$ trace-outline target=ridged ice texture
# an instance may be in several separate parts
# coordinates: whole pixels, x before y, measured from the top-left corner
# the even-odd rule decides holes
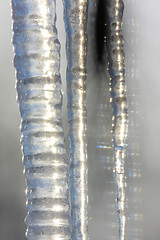
[[[64,6],[64,16],[66,32],[67,44],[66,42],[67,60],[68,61],[67,68],[67,81],[68,103],[69,134],[70,142],[71,166],[71,172],[70,170],[71,178],[71,202],[72,224],[73,229],[72,240],[87,240],[87,174],[86,131],[86,75],[87,71],[86,58],[87,52],[86,54],[87,36],[86,32],[87,28],[87,0],[63,0]]]
[[[122,31],[122,20],[124,5],[122,0],[112,0],[107,2],[107,30],[106,39],[108,55],[109,64],[110,82],[110,87],[111,99],[113,111],[113,134],[114,156],[114,170],[115,180],[117,191],[117,211],[119,223],[119,240],[125,240],[125,224],[126,220],[125,213],[125,188],[124,169],[125,147],[125,142],[127,130],[127,109],[126,96],[125,77],[124,54],[124,50],[123,45],[124,43]]]
[[[22,138],[22,147],[24,162],[27,187],[26,191],[28,212],[25,222],[27,226],[26,236],[28,240],[71,240],[71,225],[69,201],[69,183],[68,179],[69,165],[64,145],[64,137],[61,118],[62,99],[61,90],[61,80],[59,71],[60,65],[60,45],[57,36],[57,31],[55,25],[56,19],[55,4],[55,0],[12,0],[13,30],[14,34],[13,39],[15,54],[14,63],[17,74],[17,85],[18,99],[22,122],[21,124]]]

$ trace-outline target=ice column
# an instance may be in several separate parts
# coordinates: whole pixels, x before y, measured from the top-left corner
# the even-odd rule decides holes
[[[86,131],[86,75],[87,71],[86,58],[87,52],[86,48],[87,42],[87,4],[88,6],[87,0],[63,0],[64,6],[64,15],[67,43],[66,41],[67,61],[68,61],[67,68],[67,81],[68,103],[69,136],[70,140],[70,146],[71,168],[70,175],[71,173],[71,203],[72,223],[73,231],[72,240],[87,240],[87,174]]]
[[[61,240],[71,240],[71,225],[69,201],[69,183],[68,179],[69,165],[64,145],[64,137],[61,118],[62,102],[60,69],[60,45],[57,36],[57,31],[55,26],[56,18],[56,11],[55,0],[12,0],[13,32],[13,41],[15,54],[14,63],[16,70],[18,99],[22,122],[21,124],[22,138],[22,148],[27,188],[26,192],[27,196],[27,201],[28,213],[25,220],[27,227],[26,235],[28,240]]]

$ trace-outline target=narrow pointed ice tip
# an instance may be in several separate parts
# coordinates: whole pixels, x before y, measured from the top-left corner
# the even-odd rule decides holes
[[[124,43],[122,29],[122,21],[124,6],[123,0],[112,0],[107,2],[106,7],[107,14],[106,21],[106,43],[108,55],[109,67],[109,71],[111,79],[110,82],[110,87],[111,99],[113,111],[113,134],[114,156],[114,174],[117,192],[117,213],[119,224],[119,240],[125,240],[125,224],[126,220],[125,213],[125,181],[124,177],[125,175],[124,171],[125,151],[125,142],[127,134],[127,105],[126,96],[125,75],[124,52]]]
[[[60,45],[57,36],[57,32],[55,24],[56,14],[55,0],[12,0],[13,32],[13,41],[15,54],[14,63],[17,75],[17,88],[19,107],[21,115],[22,146],[27,188],[27,203],[28,213],[25,222],[27,226],[26,236],[28,240],[71,240],[71,226],[69,188],[69,164],[64,145],[64,137],[61,118],[62,104],[60,68]]]
[[[73,231],[72,236],[72,240],[88,240],[87,231],[88,220],[87,213],[87,195],[88,197],[87,188],[87,152],[86,129],[86,85],[87,63],[87,16],[88,0],[82,0],[78,1],[74,0],[63,0],[64,6],[64,16],[67,39],[66,45],[67,55],[67,81],[68,103],[69,134],[70,142],[71,172],[70,170],[71,180],[71,203],[72,223]]]

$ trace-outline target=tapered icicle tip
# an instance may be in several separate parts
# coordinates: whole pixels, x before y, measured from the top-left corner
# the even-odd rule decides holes
[[[111,101],[113,112],[113,134],[114,156],[114,176],[117,192],[117,213],[119,224],[119,240],[125,240],[125,224],[126,220],[125,211],[125,180],[124,176],[125,146],[125,142],[127,134],[127,106],[126,95],[125,76],[124,53],[124,43],[122,29],[122,21],[124,6],[123,0],[113,0],[107,2],[106,7],[106,44],[108,55],[108,67],[111,79],[110,80],[110,87]]]
[[[56,12],[55,1],[41,0],[12,0],[13,33],[14,31],[13,40],[15,54],[14,63],[17,75],[17,88],[19,107],[21,115],[22,149],[25,171],[24,170],[27,186],[26,194],[27,196],[27,205],[28,213],[25,222],[27,226],[26,236],[28,240],[71,240],[71,225],[69,183],[69,163],[64,144],[64,136],[61,118],[62,106],[61,83],[61,79],[59,71],[60,65],[60,45],[57,36],[57,32],[55,24]]]

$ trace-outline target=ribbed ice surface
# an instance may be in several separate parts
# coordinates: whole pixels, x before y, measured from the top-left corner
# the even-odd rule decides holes
[[[72,240],[87,240],[87,165],[86,142],[86,74],[87,70],[86,59],[87,52],[86,51],[87,37],[86,33],[87,27],[87,0],[75,1],[77,0],[63,0],[64,6],[64,14],[65,24],[67,39],[67,59],[68,63],[67,68],[67,80],[68,102],[69,135],[70,141],[71,167],[71,193],[72,221],[73,231]]]
[[[22,138],[22,147],[25,170],[24,169],[27,185],[27,201],[28,213],[25,220],[27,227],[26,235],[28,240],[71,240],[71,226],[69,200],[69,193],[68,172],[69,164],[64,145],[64,137],[61,119],[62,98],[61,91],[61,80],[59,71],[60,59],[60,45],[57,36],[57,31],[55,26],[56,16],[54,0],[12,0],[13,18],[13,41],[15,53],[14,63],[17,74],[17,85],[18,99],[22,122],[21,124]]]
[[[125,190],[124,169],[125,147],[125,141],[127,129],[127,106],[126,99],[125,78],[124,55],[123,43],[122,24],[122,20],[124,5],[122,0],[112,0],[107,3],[107,24],[106,28],[107,30],[106,39],[108,55],[109,65],[110,81],[110,85],[111,99],[113,111],[113,134],[114,156],[114,169],[115,181],[117,189],[117,211],[119,222],[119,240],[125,240],[125,223],[126,219],[125,214]]]

